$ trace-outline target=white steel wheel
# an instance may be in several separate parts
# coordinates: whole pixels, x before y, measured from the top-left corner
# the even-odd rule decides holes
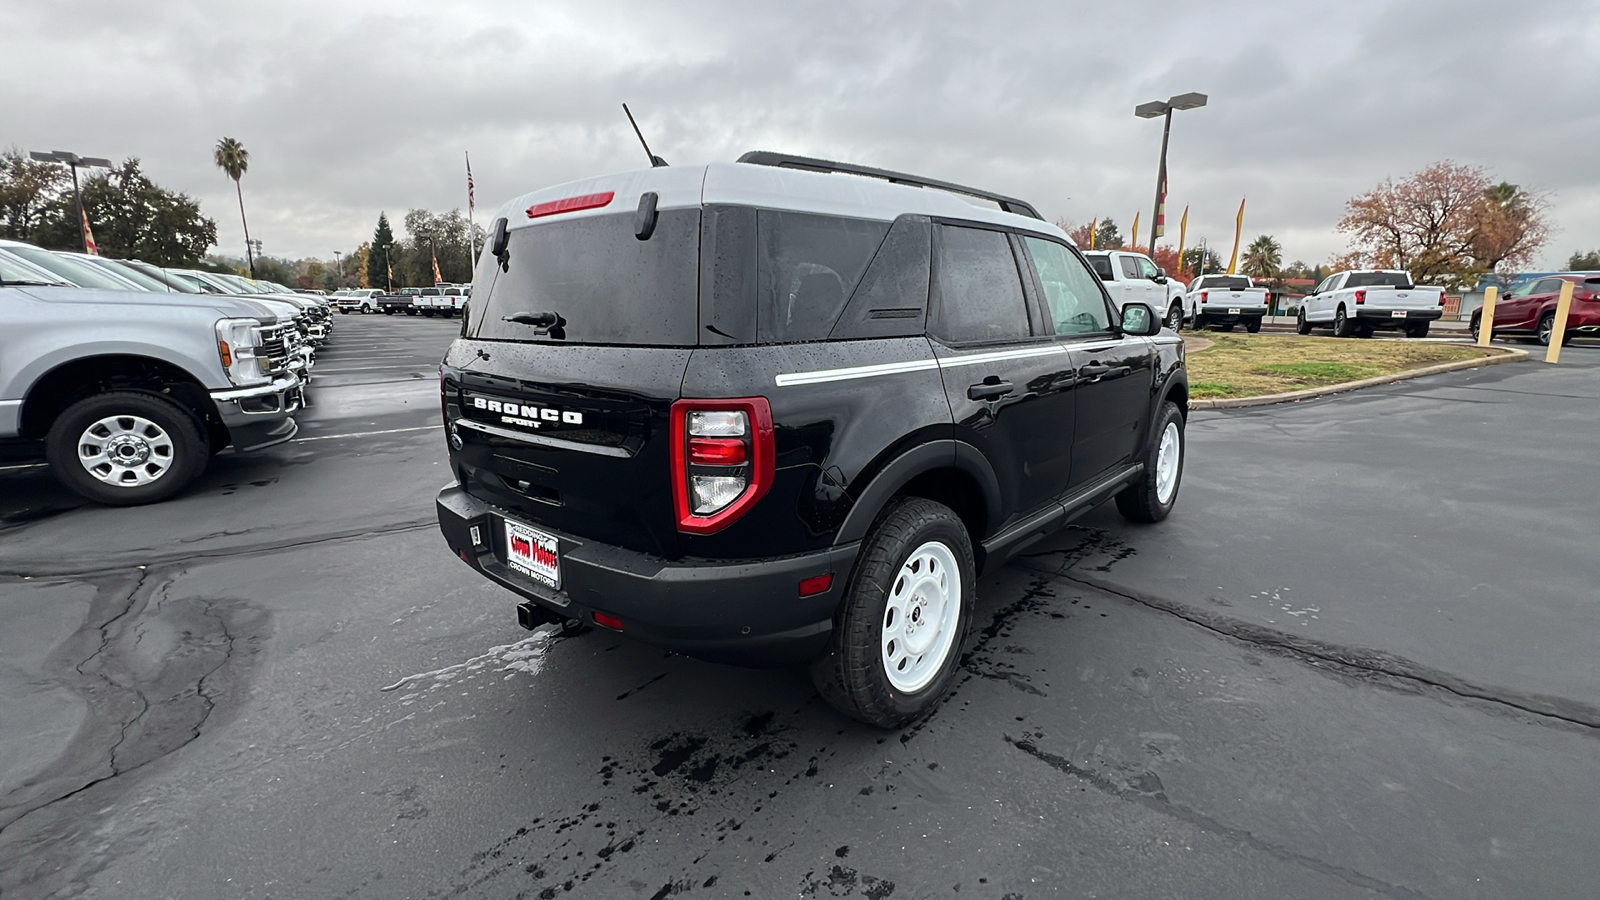
[[[78,462],[93,477],[106,484],[121,487],[143,487],[167,474],[175,462],[174,444],[170,435],[153,421],[134,415],[117,415],[99,419],[84,430],[77,441]]]
[[[961,602],[962,581],[953,552],[941,541],[928,541],[914,550],[902,565],[887,598],[881,636],[882,660],[886,677],[894,688],[904,693],[914,693],[926,687],[941,671],[953,645]]]
[[[1161,504],[1170,503],[1177,485],[1181,456],[1181,435],[1177,423],[1169,421],[1161,434],[1157,454],[1155,478],[1156,497]]]

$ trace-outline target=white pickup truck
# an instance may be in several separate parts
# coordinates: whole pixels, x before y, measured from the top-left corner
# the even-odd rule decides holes
[[[1415,286],[1409,273],[1399,270],[1355,270],[1335,273],[1323,281],[1304,298],[1297,316],[1297,332],[1305,336],[1315,326],[1330,326],[1335,337],[1370,337],[1375,329],[1399,330],[1411,338],[1427,336],[1430,322],[1442,316],[1445,297],[1444,288]]]
[[[1185,318],[1197,329],[1217,327],[1224,331],[1232,331],[1236,325],[1243,324],[1248,333],[1258,333],[1269,306],[1268,289],[1254,286],[1252,279],[1244,275],[1206,274],[1198,277],[1189,284],[1185,298],[1188,309]]]
[[[424,315],[430,317],[436,315],[448,318],[457,314],[465,305],[469,297],[470,286],[443,284],[430,288],[423,288],[413,302]]]
[[[1167,327],[1175,331],[1180,328],[1184,317],[1183,303],[1185,283],[1170,277],[1145,254],[1131,251],[1090,251],[1083,254],[1108,291],[1119,310],[1129,301],[1141,302],[1162,314]]]

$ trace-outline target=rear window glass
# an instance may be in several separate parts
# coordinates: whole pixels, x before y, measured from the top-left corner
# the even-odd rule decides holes
[[[640,241],[635,235],[634,212],[551,221],[510,231],[504,271],[486,251],[476,281],[487,285],[486,294],[470,305],[469,333],[490,340],[669,346],[694,346],[697,339],[700,209],[662,210],[651,238]],[[550,329],[505,320],[520,313],[552,313],[560,318]]]
[[[758,335],[762,343],[826,340],[890,228],[887,222],[873,221],[803,213],[760,210],[758,214],[758,249],[757,274],[759,289]]]
[[[1349,275],[1345,284],[1344,288],[1371,287],[1391,287],[1409,290],[1412,286],[1408,277],[1403,273],[1373,272],[1354,272]]]
[[[1207,277],[1201,284],[1202,289],[1229,290],[1245,290],[1251,287],[1248,279],[1244,277]]]

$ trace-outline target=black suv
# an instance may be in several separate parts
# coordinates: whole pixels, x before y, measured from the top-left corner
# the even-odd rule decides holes
[[[809,663],[819,691],[845,714],[881,726],[900,726],[934,705],[950,684],[970,626],[977,576],[1111,497],[1128,519],[1154,523],[1168,514],[1180,485],[1188,391],[1182,343],[1146,304],[1127,303],[1120,315],[1072,242],[1020,200],[906,174],[757,151],[732,164],[650,168],[526,194],[501,209],[475,274],[476,299],[441,367],[442,404],[455,480],[436,502],[443,536],[464,562],[526,599],[517,609],[524,627],[598,625],[690,656],[757,667]]]

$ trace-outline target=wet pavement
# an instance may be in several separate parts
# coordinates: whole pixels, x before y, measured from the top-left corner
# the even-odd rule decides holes
[[[936,714],[904,732],[880,732],[841,719],[816,697],[803,671],[743,671],[670,656],[604,632],[564,639],[517,628],[510,598],[456,561],[436,534],[430,500],[446,477],[433,364],[456,325],[436,320],[341,316],[297,442],[251,456],[220,456],[198,487],[174,502],[130,511],[83,507],[35,468],[0,473],[0,897],[980,897],[1572,897],[1594,893],[1600,732],[1593,505],[1579,486],[1592,464],[1600,351],[1569,349],[1559,369],[1529,362],[1454,373],[1297,405],[1195,414],[1180,506],[1166,524],[1133,528],[1104,508],[981,583],[977,627],[956,690]]]

